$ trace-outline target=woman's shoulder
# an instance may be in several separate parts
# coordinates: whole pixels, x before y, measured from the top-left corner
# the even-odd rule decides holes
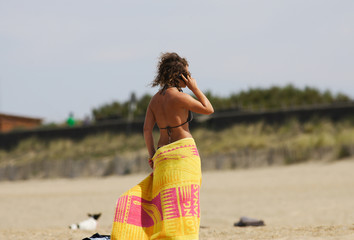
[[[191,96],[186,93],[180,92],[176,89],[167,89],[166,91],[162,92],[161,90],[159,91],[151,98],[150,103],[152,105],[158,104],[159,106],[161,103],[176,104],[177,104],[186,100],[186,98],[190,97]]]
[[[185,93],[177,91],[173,91],[169,92],[166,98],[167,101],[171,104],[176,104],[178,105],[186,101],[188,97],[190,97],[191,96],[186,93]]]
[[[156,99],[163,98],[161,99],[174,98],[182,97],[186,94],[184,93],[179,91],[175,88],[167,88],[169,89],[161,90],[160,90],[153,95],[152,99]]]
[[[163,93],[160,92],[162,91],[159,91],[154,95],[152,97],[149,104],[151,108],[157,107],[163,105],[170,105],[171,107],[174,105],[179,105],[180,102],[184,100],[182,99],[186,96],[183,95],[184,93],[176,91],[170,91],[170,90]]]
[[[163,101],[166,100],[166,96],[164,93],[163,95],[160,89],[158,92],[154,94],[151,98],[150,103],[149,105],[152,106],[154,105],[159,104]]]

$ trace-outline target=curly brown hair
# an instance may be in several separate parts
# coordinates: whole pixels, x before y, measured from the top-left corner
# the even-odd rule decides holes
[[[182,74],[186,77],[190,75],[190,74],[185,67],[189,66],[188,61],[184,58],[180,57],[177,53],[174,52],[170,53],[163,53],[160,58],[157,68],[157,74],[155,78],[151,84],[152,87],[159,86],[163,89],[166,89],[170,87],[177,87],[180,91],[179,83],[180,75]]]

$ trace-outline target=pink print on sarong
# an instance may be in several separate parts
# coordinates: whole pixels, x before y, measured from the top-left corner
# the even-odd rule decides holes
[[[165,219],[179,218],[182,214],[182,217],[200,217],[199,198],[199,185],[190,185],[167,189],[163,191],[151,201],[146,200],[136,196],[122,196],[118,200],[115,218],[115,222],[126,223],[141,227],[149,227]],[[164,209],[161,208],[163,204]]]
[[[200,217],[199,196],[199,186],[197,185],[191,185],[189,186],[183,187],[179,187],[179,194],[181,203],[180,203],[182,215],[184,217],[195,216]]]
[[[117,208],[115,219],[115,222],[119,222],[126,223],[142,227],[149,227],[154,225],[158,221],[163,220],[161,212],[162,212],[161,206],[160,195],[159,195],[152,200],[153,201],[148,201],[139,197],[135,196],[124,196],[118,199]],[[126,211],[128,211],[128,215],[124,214]]]

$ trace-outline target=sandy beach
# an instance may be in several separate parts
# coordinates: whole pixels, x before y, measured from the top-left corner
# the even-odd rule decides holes
[[[354,158],[335,162],[315,162],[289,166],[285,166],[227,171],[203,172],[203,180],[201,194],[201,223],[200,240],[223,239],[257,240],[272,239],[304,239],[345,240],[354,239]],[[29,180],[14,182],[0,182],[0,240],[36,239],[55,240],[59,239],[78,240],[90,236],[94,233],[109,234],[113,217],[116,201],[119,195],[145,178],[146,174],[102,178]],[[68,228],[69,225],[85,219],[87,213],[98,213],[102,213],[98,228],[92,232],[79,230],[74,232]],[[266,227],[250,227],[242,228],[232,226],[243,216],[265,220]]]

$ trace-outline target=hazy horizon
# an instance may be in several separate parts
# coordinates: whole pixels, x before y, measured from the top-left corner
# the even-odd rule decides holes
[[[301,88],[307,86],[314,87],[322,91],[329,90],[334,94],[341,92],[354,99],[354,60],[354,2],[349,0],[338,1],[320,0],[307,1],[303,0],[282,1],[278,0],[263,1],[259,0],[237,1],[155,1],[151,2],[137,1],[74,1],[65,0],[56,2],[40,0],[0,1],[0,42],[1,46],[0,63],[0,112],[5,113],[43,118],[47,122],[63,122],[72,111],[78,119],[92,114],[92,109],[113,101],[127,101],[133,91],[139,97],[146,93],[153,94],[156,90],[148,86],[155,76],[158,58],[161,52],[174,51],[187,58],[190,63],[190,70],[203,91],[209,90],[216,95],[225,96],[250,88],[292,85]]]

